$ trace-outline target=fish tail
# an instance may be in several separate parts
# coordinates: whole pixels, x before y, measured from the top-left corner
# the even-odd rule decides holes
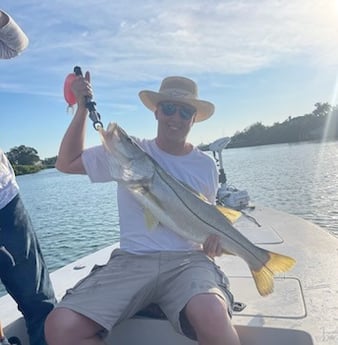
[[[291,269],[295,265],[295,260],[291,257],[271,252],[268,252],[269,260],[264,264],[260,270],[256,271],[252,269],[251,270],[256,286],[260,295],[265,296],[269,294],[273,291],[274,285],[273,277],[276,273],[280,273],[285,272]]]

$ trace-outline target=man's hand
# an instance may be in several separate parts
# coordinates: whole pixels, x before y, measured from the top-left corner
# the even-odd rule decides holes
[[[90,74],[88,70],[83,78],[83,76],[77,76],[75,80],[73,81],[71,85],[71,89],[74,94],[76,98],[77,102],[79,108],[86,108],[86,97],[93,97],[93,91],[90,82]]]
[[[210,235],[206,240],[203,245],[203,250],[205,254],[212,258],[217,256],[221,256],[223,253],[223,251],[221,245],[219,236],[215,235]]]

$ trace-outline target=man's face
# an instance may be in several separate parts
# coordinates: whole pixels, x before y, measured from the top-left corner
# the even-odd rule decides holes
[[[182,103],[166,101],[159,103],[156,110],[155,115],[158,121],[158,134],[160,137],[164,137],[168,140],[173,141],[179,141],[177,142],[185,141],[188,134],[194,122],[195,117],[196,113],[196,109],[190,105]]]

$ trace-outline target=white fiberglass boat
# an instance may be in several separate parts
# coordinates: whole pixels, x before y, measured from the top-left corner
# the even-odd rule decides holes
[[[242,208],[247,216],[255,221],[239,220],[235,225],[243,234],[256,244],[269,250],[291,256],[296,260],[296,265],[291,271],[274,279],[275,288],[273,293],[265,297],[259,296],[250,272],[245,262],[238,257],[225,255],[215,260],[229,278],[232,292],[239,306],[246,305],[243,310],[234,312],[233,322],[238,331],[242,345],[338,345],[338,238],[321,228],[299,217],[260,206],[250,207]],[[145,316],[137,316],[116,326],[109,335],[106,344],[141,345],[190,345],[197,343],[175,332],[167,320]],[[117,247],[118,243],[87,256],[53,272],[51,276],[57,296],[60,299],[68,288],[72,287],[78,280],[87,275],[95,264],[101,264],[107,261],[112,250]],[[24,321],[14,302],[9,295],[0,298],[0,319],[7,338],[15,337],[19,339],[22,345],[28,345]],[[245,193],[232,190],[225,191],[220,188],[220,196],[241,206],[247,202]],[[226,144],[222,142],[219,154]],[[221,161],[220,177],[223,172]]]

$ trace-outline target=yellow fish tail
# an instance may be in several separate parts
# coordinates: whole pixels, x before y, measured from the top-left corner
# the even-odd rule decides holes
[[[285,272],[291,269],[295,265],[295,260],[291,257],[271,252],[268,252],[269,256],[269,259],[263,267],[259,271],[251,270],[255,283],[260,295],[265,296],[273,292],[274,285],[273,278],[276,273],[280,273]]]

